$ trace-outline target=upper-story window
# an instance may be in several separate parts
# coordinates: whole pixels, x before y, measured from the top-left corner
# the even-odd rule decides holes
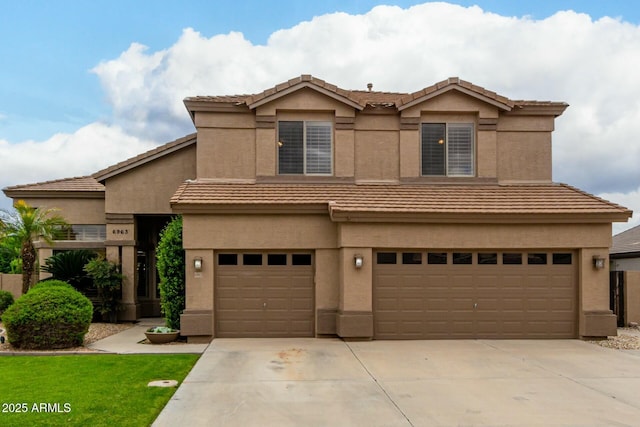
[[[421,148],[422,176],[474,176],[475,172],[474,147],[474,127],[472,123],[422,123]]]
[[[320,175],[332,175],[332,126],[331,122],[309,121],[279,121],[278,126],[278,174]]]

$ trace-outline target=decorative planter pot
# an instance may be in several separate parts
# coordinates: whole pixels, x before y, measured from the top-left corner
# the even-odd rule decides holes
[[[150,343],[155,344],[163,344],[175,341],[179,335],[179,331],[171,332],[150,332],[146,331],[145,333],[146,337]]]

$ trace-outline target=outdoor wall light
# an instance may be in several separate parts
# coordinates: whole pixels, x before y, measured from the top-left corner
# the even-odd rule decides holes
[[[357,269],[362,268],[363,264],[363,256],[359,254],[356,254],[354,257],[354,264]]]
[[[593,264],[594,268],[599,269],[603,269],[605,266],[605,258],[598,256],[593,256]]]
[[[198,257],[194,258],[194,270],[197,272],[201,272],[202,270],[202,262],[203,262],[202,258]]]

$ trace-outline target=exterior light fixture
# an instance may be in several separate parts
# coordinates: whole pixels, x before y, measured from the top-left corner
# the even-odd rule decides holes
[[[203,261],[202,258],[198,257],[196,257],[193,262],[194,264],[194,270],[197,272],[201,272],[202,270],[202,265]]]
[[[600,256],[593,256],[593,265],[595,269],[603,269],[605,266],[605,258],[604,258]]]
[[[363,256],[359,254],[356,254],[354,257],[354,263],[355,267],[359,269],[362,268],[363,264]]]
[[[284,145],[283,142],[279,141],[278,140],[277,145],[279,148],[283,146]]]

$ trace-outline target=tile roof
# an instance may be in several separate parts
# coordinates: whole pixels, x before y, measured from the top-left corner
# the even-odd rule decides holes
[[[429,185],[292,184],[228,183],[202,180],[183,183],[171,199],[171,204],[177,207],[183,206],[216,208],[274,206],[293,209],[307,205],[325,206],[332,216],[343,213],[377,214],[392,213],[420,214],[537,215],[612,215],[624,220],[632,213],[627,209],[564,184],[532,185],[477,185],[471,184],[449,185],[445,184]]]
[[[613,243],[609,254],[619,254],[638,253],[640,257],[640,226],[635,227],[613,236]]]
[[[185,103],[196,101],[202,102],[221,103],[250,106],[271,97],[301,85],[314,86],[334,94],[357,104],[361,107],[382,105],[387,106],[393,106],[399,108],[449,89],[460,89],[468,93],[483,97],[502,106],[506,109],[510,109],[514,107],[550,106],[566,108],[567,104],[562,102],[524,100],[516,101],[511,100],[494,92],[456,77],[452,77],[420,90],[412,93],[401,93],[342,89],[321,79],[308,75],[302,75],[256,94],[212,96],[197,96],[185,98]]]
[[[42,182],[7,187],[2,190],[6,193],[23,192],[104,192],[105,187],[92,177],[90,176],[84,176],[80,177],[77,177],[53,180]]]

